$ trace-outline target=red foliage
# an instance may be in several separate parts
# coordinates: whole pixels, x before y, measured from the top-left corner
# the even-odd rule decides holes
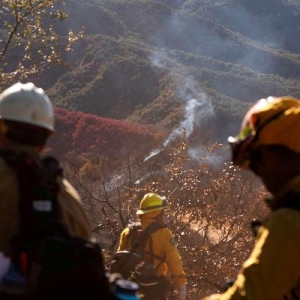
[[[119,120],[104,118],[94,115],[88,114],[78,111],[70,111],[60,108],[55,108],[56,118],[56,132],[50,139],[48,146],[47,153],[62,158],[70,155],[85,156],[96,153],[105,155],[110,154],[116,154],[123,150],[135,145],[135,143],[153,143],[155,136],[151,126],[137,124]]]

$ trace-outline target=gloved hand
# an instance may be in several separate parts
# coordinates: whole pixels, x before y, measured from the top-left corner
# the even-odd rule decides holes
[[[183,285],[177,288],[178,292],[178,298],[176,299],[181,300],[185,300],[186,296],[186,285]]]

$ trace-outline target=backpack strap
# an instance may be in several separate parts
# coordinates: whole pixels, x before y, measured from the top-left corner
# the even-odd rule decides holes
[[[144,230],[142,232],[140,236],[132,246],[131,251],[133,252],[138,249],[139,250],[152,258],[152,265],[153,263],[154,258],[158,259],[160,262],[158,266],[165,261],[165,258],[163,258],[153,253],[153,243],[151,235],[155,232],[163,228],[166,228],[166,225],[164,225],[158,222],[153,222]],[[149,244],[150,252],[144,250],[145,246],[149,240]]]
[[[155,268],[155,270],[157,270],[161,264],[165,261],[165,257],[163,258],[155,254],[154,255],[153,246],[153,240],[151,236],[149,239],[149,244],[150,252],[148,252],[144,251],[146,255],[149,255],[151,259],[151,262],[154,266],[154,258],[158,259],[159,261],[159,262]]]
[[[57,176],[62,175],[62,171],[57,160],[53,158],[49,157],[42,159],[34,157],[26,152],[17,152],[5,150],[1,150],[0,155],[3,159],[14,171],[17,177],[18,181],[19,197],[20,229],[17,235],[12,238],[11,243],[13,254],[13,258],[18,263],[22,253],[26,252],[28,245],[42,237],[53,235],[56,232],[63,232],[62,225],[57,226],[49,225],[51,223],[57,223],[59,219],[59,212],[57,202],[57,194],[59,190],[59,186],[57,182]]]
[[[129,232],[128,237],[125,242],[125,249],[130,250],[138,241],[141,231],[141,223],[139,222],[135,222],[137,223],[132,223],[128,224]]]

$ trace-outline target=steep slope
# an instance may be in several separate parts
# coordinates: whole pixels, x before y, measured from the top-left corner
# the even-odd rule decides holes
[[[203,110],[202,102],[211,105],[213,113],[203,121],[194,124],[216,129],[222,121],[222,130],[217,132],[217,138],[226,136],[233,126],[237,126],[243,113],[249,104],[259,98],[270,95],[277,96],[287,94],[299,97],[300,56],[297,51],[297,42],[294,38],[299,26],[292,14],[297,14],[299,6],[296,2],[286,1],[265,1],[262,14],[258,0],[249,2],[233,0],[229,1],[179,1],[97,0],[79,1],[69,0],[67,4],[69,19],[64,28],[75,26],[78,30],[82,26],[86,27],[85,38],[76,47],[69,57],[69,69],[52,84],[47,86],[49,94],[57,106],[111,118],[126,119],[145,124],[152,124],[159,128],[173,129],[180,125],[186,117],[188,102],[194,98],[197,100],[197,110]],[[285,25],[286,29],[282,28],[284,20],[275,17],[279,14],[290,19]],[[54,80],[47,80],[46,73],[43,78],[46,85]],[[281,38],[288,42],[274,44]]]
[[[299,53],[300,49],[299,43],[294,37],[299,34],[300,22],[299,18],[300,12],[300,3],[297,1],[266,0],[262,2],[258,0],[249,1],[245,0],[229,1],[187,1],[183,8],[186,12],[204,16],[233,31],[238,32],[245,36],[275,49],[282,49],[293,52]]]
[[[56,132],[50,139],[46,152],[62,159],[72,156],[90,157],[94,154],[106,156],[111,156],[118,155],[124,151],[131,149],[133,144],[138,143],[141,145],[138,149],[149,149],[146,147],[154,146],[157,138],[151,126],[143,126],[130,122],[99,117],[97,116],[76,111],[71,112],[61,108],[55,108],[56,120],[55,124]]]
[[[240,17],[225,16],[224,19],[231,20],[235,25],[230,27],[218,22],[218,18],[206,11],[201,14],[195,14],[194,11],[184,10],[175,10],[163,4],[153,1],[142,2],[137,0],[135,1],[109,1],[109,5],[110,9],[118,14],[118,18],[122,20],[130,30],[139,34],[142,40],[148,44],[161,48],[165,48],[180,50],[187,52],[216,58],[217,59],[241,65],[263,73],[277,74],[286,77],[298,78],[300,69],[300,56],[272,48],[263,40],[259,39],[260,28],[266,28],[262,22],[253,30],[256,34],[252,40],[251,35],[247,35],[234,28],[241,28],[242,19],[245,22],[244,18]],[[241,16],[237,11],[243,9],[248,12],[251,24],[256,24],[256,20],[261,14],[261,10],[254,9],[259,6],[257,1],[252,2],[242,1],[232,1],[227,5],[217,6],[222,14],[230,7],[232,10],[236,9],[236,16]],[[263,4],[267,11],[271,10],[270,18],[277,14],[285,12],[288,18],[291,11],[290,7],[277,0],[277,5],[270,1]],[[275,31],[283,24],[273,23],[261,34],[265,36],[268,29],[271,33],[271,28],[276,32],[276,36],[280,36],[286,38],[288,27],[298,28],[297,24],[291,23],[285,26],[286,30]],[[287,36],[293,39],[295,31],[291,31]],[[244,24],[243,28],[251,28],[250,24]],[[194,1],[201,6],[202,1]]]

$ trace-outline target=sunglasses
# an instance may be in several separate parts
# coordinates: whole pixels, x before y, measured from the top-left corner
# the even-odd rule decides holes
[[[246,168],[249,165],[251,156],[251,144],[254,140],[254,136],[250,135],[249,137],[244,140],[239,140],[238,138],[230,137],[229,136],[228,140],[231,150],[232,161],[234,165],[235,165]]]

